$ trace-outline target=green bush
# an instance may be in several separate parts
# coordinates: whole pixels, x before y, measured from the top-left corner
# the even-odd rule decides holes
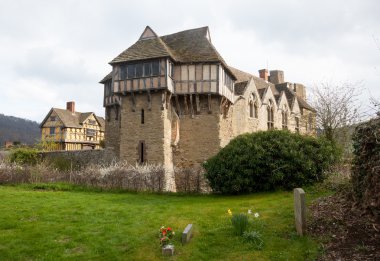
[[[251,134],[244,134],[239,136],[234,139],[216,155],[208,160],[203,165],[206,170],[206,177],[209,181],[210,185],[214,192],[229,193],[242,193],[271,190],[279,188],[292,189],[296,187],[324,180],[324,170],[328,168],[331,164],[337,161],[340,153],[337,147],[325,139],[299,135],[288,131],[272,130],[274,131],[259,132]]]
[[[38,150],[30,148],[19,148],[12,151],[9,157],[10,162],[19,164],[24,165],[33,165],[37,164],[40,160],[40,157],[38,153]]]

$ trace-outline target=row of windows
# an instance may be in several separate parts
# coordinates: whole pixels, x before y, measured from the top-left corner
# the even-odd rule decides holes
[[[95,136],[96,134],[96,130],[94,129],[86,129],[86,135],[89,136]],[[49,134],[51,135],[55,135],[56,131],[56,127],[50,127],[49,130]],[[63,129],[59,127],[60,128],[58,128],[60,132]]]
[[[120,79],[122,80],[134,78],[139,78],[143,77],[156,76],[160,75],[160,65],[159,61],[154,61],[150,62],[132,64],[129,64],[120,66]]]
[[[270,99],[269,101],[269,105],[267,107],[267,125],[268,129],[273,129],[274,127],[274,110],[273,103]],[[250,101],[249,106],[249,114],[251,118],[258,118],[258,106],[256,102]],[[282,129],[288,129],[288,115],[287,111],[282,111]],[[295,129],[298,133],[300,128],[299,122],[299,118],[297,117],[295,118],[296,124]],[[310,114],[307,126],[306,124],[306,128],[308,128],[308,124],[309,126],[310,131],[312,127],[312,117]]]

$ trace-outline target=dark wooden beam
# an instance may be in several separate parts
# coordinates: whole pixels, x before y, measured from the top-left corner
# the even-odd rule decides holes
[[[211,114],[212,113],[212,109],[211,100],[212,102],[211,98],[211,94],[208,94],[208,113]]]
[[[190,112],[192,119],[194,116],[194,112],[193,107],[194,109],[193,105],[193,101],[192,94],[190,94]]]
[[[200,103],[199,94],[197,94],[195,95],[196,101],[196,113],[199,114],[200,112]]]
[[[184,95],[184,99],[185,113],[188,114],[189,113],[189,109],[187,101],[187,95]]]

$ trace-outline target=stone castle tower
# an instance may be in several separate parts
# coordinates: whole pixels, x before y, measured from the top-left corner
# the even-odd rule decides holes
[[[164,164],[167,169],[173,169],[173,166],[188,167],[198,165],[216,153],[234,137],[242,133],[275,128],[286,128],[292,131],[312,132],[313,110],[306,102],[303,88],[301,93],[295,93],[294,84],[286,83],[282,71],[271,71],[272,84],[268,78],[267,73],[260,71],[260,78],[228,66],[212,44],[208,27],[197,28],[159,37],[150,27],[146,27],[138,41],[111,61],[112,71],[101,82],[104,86],[104,106],[106,110],[106,120],[105,135],[106,147],[114,150],[121,160],[126,160],[131,164],[142,163]],[[300,125],[302,118],[309,119],[305,126]]]

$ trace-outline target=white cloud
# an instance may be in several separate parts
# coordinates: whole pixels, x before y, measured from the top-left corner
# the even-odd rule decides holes
[[[209,25],[213,43],[229,64],[257,75],[257,70],[269,66],[269,69],[283,69],[287,80],[312,85],[323,79],[333,79],[337,81],[363,81],[366,91],[362,98],[365,104],[369,97],[369,92],[373,96],[380,97],[378,85],[380,78],[380,52],[377,48],[372,36],[380,37],[380,21],[378,17],[380,2],[374,0],[364,1],[347,0],[329,1],[325,0],[315,1],[241,1],[148,1],[142,0],[138,2],[116,0],[106,1],[50,1],[44,0],[28,1],[24,0],[4,1],[0,0],[0,113],[14,115],[41,121],[51,107],[64,107],[67,100],[75,100],[77,109],[84,111],[94,111],[101,115],[105,114],[102,105],[102,86],[97,82],[111,70],[108,62],[137,40],[145,26],[150,25],[160,36],[186,29]]]

